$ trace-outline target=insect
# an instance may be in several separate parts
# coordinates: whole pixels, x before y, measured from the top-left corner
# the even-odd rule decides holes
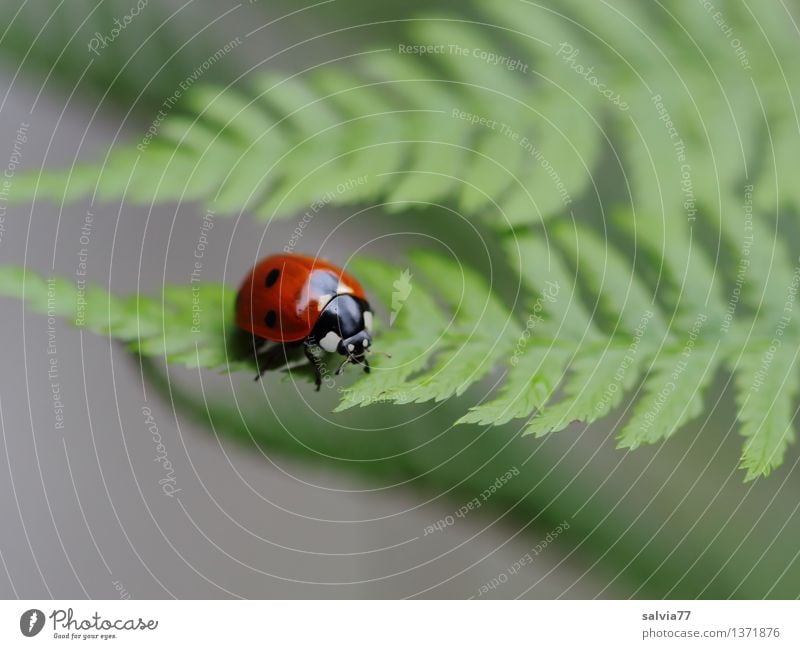
[[[238,327],[265,344],[274,343],[273,348],[286,355],[287,349],[302,345],[305,355],[314,368],[316,389],[320,390],[323,368],[322,362],[312,349],[316,346],[329,353],[338,353],[346,357],[336,371],[338,376],[347,364],[359,364],[368,373],[371,369],[365,353],[370,351],[373,315],[362,286],[356,279],[335,265],[318,258],[297,254],[279,254],[264,258],[245,276],[236,298],[236,322]],[[260,367],[256,380],[266,371],[267,367]]]

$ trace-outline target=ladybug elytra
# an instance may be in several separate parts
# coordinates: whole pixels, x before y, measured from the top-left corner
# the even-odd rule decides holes
[[[346,357],[335,373],[340,373],[348,363],[363,365],[365,373],[371,370],[365,354],[371,346],[372,312],[361,284],[353,277],[333,264],[315,257],[296,254],[281,254],[270,256],[260,261],[248,274],[243,281],[236,298],[236,325],[258,339],[287,347],[302,345],[306,356],[314,368],[316,389],[320,389],[322,378],[321,362],[311,349],[316,346],[329,353],[338,353]],[[266,370],[261,369],[257,378]]]

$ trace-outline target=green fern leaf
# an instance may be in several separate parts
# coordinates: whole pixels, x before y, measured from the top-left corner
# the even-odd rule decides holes
[[[760,350],[746,350],[737,361],[734,369],[736,381],[738,416],[741,426],[740,432],[747,440],[743,449],[741,467],[747,471],[746,479],[751,480],[761,475],[766,476],[783,463],[786,448],[795,438],[793,424],[797,411],[796,400],[800,386],[800,375],[798,371],[797,353],[792,351],[781,351],[769,345]]]
[[[625,349],[604,350],[587,357],[578,358],[571,366],[571,374],[564,386],[565,398],[557,403],[543,409],[541,414],[533,418],[526,427],[524,433],[539,436],[562,430],[575,421],[590,423],[604,416],[620,403],[625,393],[637,381],[644,356],[634,354]]]
[[[635,407],[631,418],[620,433],[618,439],[618,447],[634,449],[643,444],[652,444],[669,437],[687,422],[701,414],[703,410],[702,395],[714,377],[722,359],[716,350],[699,349],[690,351],[686,348],[680,353],[661,355],[645,384],[644,394]]]
[[[73,326],[126,343],[131,350],[143,355],[164,357],[168,361],[191,367],[220,368],[256,367],[240,358],[240,344],[236,339],[232,317],[233,291],[217,284],[197,284],[189,286],[166,286],[160,298],[140,296],[119,298],[96,286],[82,287],[63,277],[43,277],[33,272],[15,267],[0,267],[0,296],[23,299],[31,310],[53,317],[63,318]]]

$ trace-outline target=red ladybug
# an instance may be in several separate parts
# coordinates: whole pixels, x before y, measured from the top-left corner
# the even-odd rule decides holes
[[[335,373],[339,374],[348,363],[359,364],[369,373],[370,367],[365,355],[372,342],[371,335],[373,315],[362,286],[356,279],[333,264],[314,257],[296,254],[279,254],[262,259],[244,279],[236,297],[236,325],[257,338],[273,342],[284,348],[302,344],[306,356],[315,369],[316,389],[320,389],[322,377],[321,361],[311,350],[316,345],[330,353],[337,352],[346,357]],[[257,380],[266,369],[260,369]]]

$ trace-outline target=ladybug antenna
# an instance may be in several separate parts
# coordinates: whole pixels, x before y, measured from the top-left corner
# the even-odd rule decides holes
[[[350,363],[355,363],[357,362],[352,355],[348,355],[342,362],[337,369],[335,373],[338,377],[343,371],[345,366]]]
[[[384,351],[374,350],[370,348],[366,350],[368,353],[377,354],[384,356],[388,358],[392,358],[391,354],[387,352]]]

